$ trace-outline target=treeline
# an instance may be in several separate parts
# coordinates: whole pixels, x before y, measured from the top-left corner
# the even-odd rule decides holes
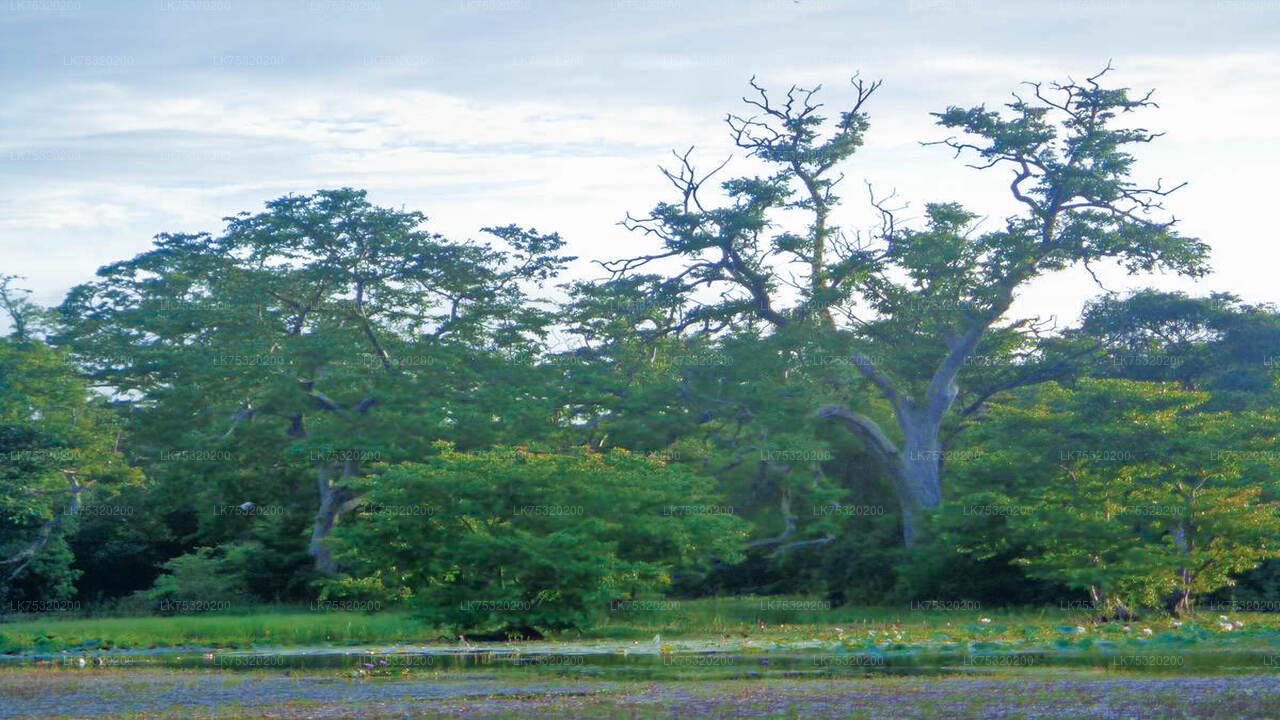
[[[14,331],[0,345],[0,590],[7,605],[74,601],[150,608],[192,600],[238,602],[342,598],[407,603],[441,624],[480,629],[585,627],[616,603],[670,594],[809,593],[854,603],[975,601],[996,604],[1091,602],[1103,614],[1190,610],[1203,597],[1280,600],[1276,362],[1280,359],[1280,312],[1220,293],[1205,298],[1153,291],[1100,295],[1072,328],[1011,314],[1014,296],[1037,276],[1113,262],[1135,272],[1207,273],[1207,245],[1179,234],[1160,204],[1171,189],[1133,181],[1131,148],[1158,136],[1115,121],[1153,103],[1102,83],[1102,73],[1081,83],[1038,84],[1002,109],[948,107],[936,120],[957,135],[940,143],[1004,186],[1021,210],[994,228],[979,227],[976,213],[953,203],[928,204],[919,224],[873,194],[878,227],[861,234],[833,223],[841,169],[863,143],[876,84],[855,80],[848,109],[825,119],[813,91],[793,87],[780,99],[753,85],[749,114],[727,118],[734,139],[762,174],[724,178],[697,170],[688,152],[668,171],[675,195],[625,223],[658,249],[637,257],[601,259],[607,277],[566,282],[562,238],[513,225],[487,228],[486,242],[452,240],[431,231],[423,214],[379,207],[351,188],[272,200],[261,213],[231,216],[221,234],[163,234],[148,253],[106,266],[54,308],[34,307],[8,277],[0,294]]]

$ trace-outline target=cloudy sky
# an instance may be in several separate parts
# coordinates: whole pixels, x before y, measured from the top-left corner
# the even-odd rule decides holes
[[[1111,290],[1141,285],[1235,292],[1252,301],[1280,301],[1274,194],[1280,158],[1280,0],[1155,1],[817,0],[422,0],[0,0],[0,273],[24,275],[42,303],[54,303],[103,264],[145,251],[156,232],[219,231],[222,217],[283,195],[344,186],[367,188],[374,203],[424,211],[437,232],[474,238],[482,226],[514,222],[564,234],[575,254],[592,259],[633,254],[646,246],[616,224],[628,210],[639,214],[670,194],[657,169],[673,149],[696,145],[695,159],[715,165],[732,152],[722,117],[738,111],[752,74],[766,87],[824,84],[821,99],[833,110],[849,99],[851,74],[885,82],[868,107],[873,123],[865,149],[846,166],[847,208],[841,218],[851,228],[870,225],[862,180],[911,202],[910,216],[927,201],[957,200],[996,220],[1008,209],[1006,174],[968,170],[941,148],[918,145],[945,136],[928,115],[952,105],[1001,104],[1022,80],[1082,79],[1112,61],[1115,84],[1156,91],[1160,110],[1148,111],[1141,124],[1169,133],[1141,153],[1140,176],[1190,183],[1168,201],[1184,231],[1213,245],[1215,274],[1195,284],[1170,277],[1133,281],[1116,272],[1100,275]],[[1024,292],[1021,310],[1070,318],[1099,290],[1086,275],[1065,272]],[[585,261],[573,270],[579,277],[597,274]]]

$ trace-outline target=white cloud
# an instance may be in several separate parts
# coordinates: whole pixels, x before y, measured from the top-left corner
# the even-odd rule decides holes
[[[332,35],[272,37],[291,61],[278,68],[208,68],[213,53],[258,53],[262,48],[227,45],[224,15],[211,15],[165,55],[152,57],[121,28],[103,53],[138,54],[139,64],[93,79],[86,73],[53,75],[12,85],[0,112],[0,229],[6,272],[21,272],[64,287],[86,279],[81,265],[132,256],[158,231],[220,230],[221,218],[283,194],[346,185],[369,188],[374,202],[423,210],[448,234],[474,235],[482,225],[515,221],[562,232],[584,256],[613,257],[643,241],[614,225],[626,211],[643,212],[670,193],[655,166],[670,161],[669,148],[696,145],[704,166],[735,152],[724,133],[723,112],[740,112],[746,78],[756,73],[767,86],[822,84],[829,114],[849,98],[848,76],[887,80],[868,107],[873,122],[866,146],[846,169],[844,220],[855,228],[869,225],[862,178],[871,179],[880,193],[896,187],[917,213],[926,200],[959,200],[997,218],[1008,206],[1006,177],[967,170],[944,150],[917,145],[945,135],[928,114],[950,104],[1003,103],[1022,80],[1081,77],[1106,59],[1100,34],[1116,19],[1103,11],[1071,14],[1058,2],[1045,7],[1070,21],[1070,38],[1095,37],[1088,49],[1053,36],[1028,37],[1027,15],[1047,9],[1011,7],[988,19],[972,2],[919,0],[905,14],[872,6],[853,13],[833,2],[766,0],[705,11],[699,4],[615,3],[597,32],[565,33],[567,27],[591,30],[548,5],[545,22],[524,27],[519,38],[487,30],[510,20],[509,13],[472,13],[446,22],[478,24],[452,35],[436,27],[429,41],[403,23],[376,37],[362,24],[341,49],[356,66],[305,64],[307,42],[332,43]],[[1241,15],[1232,41],[1169,39],[1166,25],[1126,25],[1126,48],[1115,54],[1116,80],[1135,88],[1156,87],[1161,108],[1141,120],[1169,134],[1143,151],[1141,174],[1192,182],[1169,202],[1190,232],[1214,244],[1219,274],[1203,286],[1236,289],[1252,299],[1275,299],[1269,194],[1279,157],[1273,126],[1280,113],[1280,52],[1245,41],[1252,20]],[[1037,306],[1067,307],[1097,292],[1086,279],[1072,277],[1025,294]],[[90,248],[73,264],[40,267],[50,256],[25,249],[48,243]],[[18,56],[13,77],[38,64],[35,50]],[[393,21],[390,9],[379,20],[353,14],[353,24]],[[44,40],[73,37],[59,24]],[[666,22],[675,7],[689,22]]]

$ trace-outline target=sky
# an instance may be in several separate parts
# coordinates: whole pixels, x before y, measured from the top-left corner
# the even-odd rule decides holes
[[[1024,0],[1020,1],[652,0],[260,0],[0,0],[0,274],[18,274],[41,304],[54,304],[99,267],[146,251],[158,232],[221,231],[223,218],[284,195],[347,186],[367,189],[374,204],[424,211],[433,230],[456,238],[479,237],[484,226],[515,223],[561,233],[576,256],[572,277],[599,277],[600,269],[586,261],[640,254],[652,246],[617,223],[673,196],[658,170],[676,147],[707,168],[735,153],[723,117],[741,112],[751,76],[767,88],[824,85],[818,97],[833,114],[852,97],[850,76],[885,82],[866,107],[872,123],[864,148],[845,165],[843,222],[851,231],[874,224],[863,181],[910,204],[902,218],[919,217],[926,201],[959,201],[995,223],[1011,210],[1006,170],[977,172],[928,141],[948,136],[929,115],[952,105],[1000,105],[1025,81],[1082,80],[1111,62],[1113,83],[1155,93],[1159,107],[1138,118],[1143,126],[1168,133],[1139,152],[1138,178],[1188,184],[1166,201],[1182,232],[1211,244],[1214,274],[1199,280],[1098,272],[1108,291],[1150,286],[1201,294],[1229,290],[1252,302],[1280,302],[1274,191],[1280,151],[1280,0]],[[1071,321],[1100,288],[1084,271],[1066,271],[1025,288],[1014,310]]]

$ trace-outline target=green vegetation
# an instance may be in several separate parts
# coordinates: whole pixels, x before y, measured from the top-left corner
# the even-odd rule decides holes
[[[715,501],[712,481],[682,468],[620,450],[609,453],[548,453],[508,447],[467,454],[446,447],[424,464],[404,463],[375,478],[352,482],[364,513],[340,528],[334,540],[337,560],[347,570],[328,589],[340,595],[414,603],[427,618],[466,630],[501,631],[510,628],[566,629],[591,627],[615,600],[658,596],[670,586],[673,570],[697,571],[713,558],[734,561],[747,528],[729,512],[707,512]]]
[[[1197,278],[1208,271],[1208,245],[1181,234],[1162,206],[1170,190],[1141,181],[1134,150],[1159,137],[1128,120],[1154,108],[1149,96],[1111,85],[1106,71],[1083,81],[1038,85],[1001,109],[948,107],[935,115],[943,147],[977,166],[976,180],[1010,192],[1004,217],[937,198],[913,221],[873,193],[874,233],[843,226],[837,180],[872,134],[871,110],[879,84],[855,80],[842,111],[826,115],[814,91],[793,87],[781,97],[753,84],[747,115],[727,117],[732,139],[750,158],[705,175],[686,152],[666,174],[677,194],[623,223],[637,233],[633,257],[597,257],[605,277],[570,276],[560,235],[495,223],[482,241],[442,237],[420,212],[379,206],[351,187],[286,196],[226,219],[221,233],[161,233],[149,251],[105,266],[53,308],[37,308],[5,277],[0,300],[15,329],[0,347],[0,603],[38,618],[0,624],[6,648],[427,642],[443,636],[638,640],[703,636],[911,652],[975,644],[1079,650],[1085,642],[1188,644],[1270,638],[1265,618],[1218,629],[1196,607],[1228,599],[1280,610],[1280,385],[1280,311],[1223,294],[1200,297],[1150,290],[1097,298],[1073,327],[1016,315],[1014,298],[1036,279],[1111,263],[1135,275],[1159,271]],[[382,608],[389,614],[199,615],[257,603],[265,607]],[[998,618],[856,609],[957,606],[1007,609]],[[64,607],[158,619],[55,620]],[[1072,614],[1015,609],[1078,607]]]
[[[12,337],[0,339],[0,466],[0,603],[29,600],[66,600],[73,596],[78,575],[67,540],[82,506],[107,499],[122,486],[141,481],[141,474],[128,466],[116,447],[117,421],[99,399],[90,399],[85,383],[62,353],[24,335],[30,319],[22,310],[12,310],[16,329]],[[9,298],[6,279],[0,282],[0,297],[9,308],[17,303]]]
[[[1202,613],[1184,619],[1152,618],[1146,621],[1098,621],[1083,609],[1017,607],[1000,609],[941,609],[929,606],[832,608],[813,598],[769,596],[637,602],[618,606],[587,630],[551,631],[546,639],[569,647],[576,643],[607,651],[612,640],[622,647],[660,635],[667,649],[700,648],[705,640],[727,649],[760,652],[807,650],[923,653],[966,650],[1047,652],[1112,648],[1189,650],[1269,648],[1280,642],[1280,616],[1256,612]],[[223,648],[228,649],[416,645],[457,646],[451,627],[426,624],[412,610],[346,611],[340,601],[308,607],[266,606],[231,608],[169,617],[11,618],[0,634],[0,653],[35,652],[141,650],[160,648]]]
[[[0,633],[0,644],[5,652],[26,651],[49,652],[72,650],[136,650],[189,647],[214,648],[247,648],[255,646],[286,646],[347,645],[361,643],[392,643],[412,639],[426,641],[433,638],[429,631],[403,612],[370,613],[262,607],[223,611],[215,613],[158,617],[113,617],[52,620],[45,618],[6,623]]]
[[[1256,412],[1207,412],[1210,394],[1124,380],[1081,380],[1074,389],[1046,385],[992,411],[971,439],[974,452],[957,456],[956,475],[973,492],[959,497],[943,521],[951,523],[951,539],[963,545],[968,539],[986,558],[1011,551],[1030,574],[1089,592],[1103,614],[1130,615],[1129,608],[1164,608],[1186,615],[1193,600],[1234,584],[1233,576],[1280,556],[1275,530],[1280,524],[1277,497],[1277,456],[1269,451],[1277,431],[1275,416]],[[1016,434],[1018,444],[991,441]]]

